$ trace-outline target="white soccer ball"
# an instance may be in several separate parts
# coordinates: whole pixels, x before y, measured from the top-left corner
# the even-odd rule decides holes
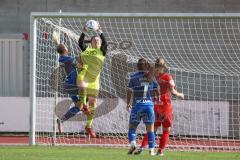
[[[99,23],[97,21],[93,20],[88,20],[86,23],[86,27],[87,31],[95,31],[99,29]]]

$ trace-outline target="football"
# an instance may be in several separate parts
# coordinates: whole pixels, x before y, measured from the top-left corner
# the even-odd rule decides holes
[[[99,29],[99,25],[98,21],[92,20],[88,20],[86,23],[86,27],[87,31],[95,31]]]

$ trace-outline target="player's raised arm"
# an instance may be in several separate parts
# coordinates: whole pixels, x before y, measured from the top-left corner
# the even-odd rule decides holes
[[[100,26],[99,24],[99,27],[97,31],[102,41],[101,50],[102,50],[104,57],[106,55],[107,51],[107,47],[108,45],[106,39]]]
[[[55,45],[59,45],[60,43],[60,36],[55,30],[52,35],[52,39]]]
[[[86,28],[85,26],[82,30],[82,32],[78,41],[79,46],[82,51],[85,51],[87,47],[87,46],[84,41],[85,35],[87,31],[86,32]]]

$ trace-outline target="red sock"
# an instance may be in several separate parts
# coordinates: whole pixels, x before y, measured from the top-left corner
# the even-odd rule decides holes
[[[148,134],[145,134],[143,140],[142,141],[141,148],[145,148],[148,144]]]
[[[159,149],[164,150],[164,149],[168,143],[169,136],[170,132],[168,131],[163,131],[163,133],[160,139],[159,145]]]

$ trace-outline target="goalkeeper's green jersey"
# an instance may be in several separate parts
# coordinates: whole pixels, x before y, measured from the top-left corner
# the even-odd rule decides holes
[[[93,48],[87,47],[86,50],[81,53],[81,59],[84,65],[83,64],[83,68],[87,71],[86,72],[84,76],[89,82],[96,82],[94,81],[99,80],[101,71],[103,67],[104,63],[105,56],[103,54],[102,50],[99,48]]]

